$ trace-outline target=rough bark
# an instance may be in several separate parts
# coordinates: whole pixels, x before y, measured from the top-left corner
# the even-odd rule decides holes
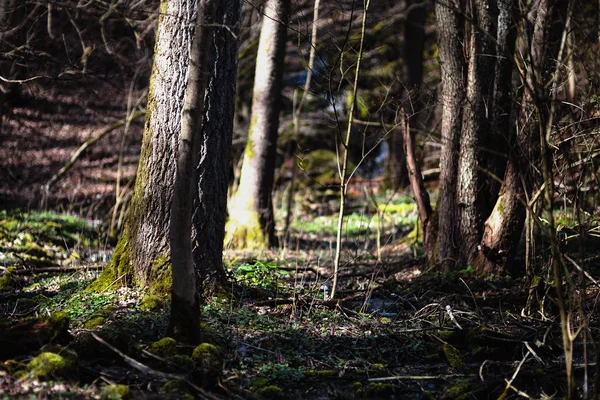
[[[198,2],[193,40],[191,46],[184,105],[182,116],[176,177],[171,210],[170,231],[171,260],[172,264],[171,313],[168,331],[169,335],[184,343],[196,344],[201,340],[200,313],[192,248],[192,215],[194,195],[197,187],[196,170],[201,143],[199,135],[204,117],[205,89],[207,85],[212,61],[211,52],[212,26],[215,22],[213,16],[213,0],[203,0]]]
[[[164,294],[170,292],[170,254],[169,247],[170,211],[174,185],[181,115],[185,93],[187,68],[189,61],[189,51],[194,25],[193,17],[197,1],[193,0],[162,0],[156,36],[154,58],[147,104],[147,113],[134,191],[129,207],[129,212],[123,234],[119,240],[110,264],[99,279],[91,286],[99,291],[112,284],[130,284],[149,287]]]
[[[495,44],[496,28],[494,22],[497,10],[489,0],[473,0],[472,5],[472,21],[468,43],[469,54],[466,101],[463,111],[463,123],[460,144],[457,191],[457,196],[459,207],[460,255],[459,262],[467,265],[471,264],[477,253],[477,247],[480,241],[485,217],[489,214],[489,199],[486,195],[490,192],[484,189],[487,182],[485,174],[487,154],[483,150],[488,148],[491,127],[487,111],[492,103],[493,83],[490,79],[494,74]]]
[[[194,203],[193,226],[193,240],[194,258],[201,297],[210,298],[218,288],[226,283],[226,275],[222,265],[222,257],[227,211],[227,194],[229,178],[229,167],[235,107],[238,45],[237,35],[242,3],[238,0],[222,0],[216,6],[215,18],[216,26],[213,32],[211,49],[214,65],[206,91],[205,116],[200,136],[204,151],[198,155],[198,194]]]
[[[547,116],[546,102],[549,97],[550,62],[555,59],[558,48],[558,40],[564,26],[567,4],[567,0],[539,0],[537,13],[528,51],[529,63],[524,81],[525,88],[517,121],[517,137],[515,143],[511,148],[503,184],[493,211],[485,223],[483,238],[481,244],[483,258],[479,263],[479,269],[485,272],[502,272],[514,255],[523,228],[525,216],[525,203],[531,195],[532,181],[535,177],[533,171],[540,161],[537,140],[540,127],[545,127]],[[537,104],[537,117],[532,116]]]
[[[286,30],[290,4],[290,0],[268,0],[265,5],[263,21],[257,57],[251,117],[247,143],[244,154],[240,183],[230,208],[230,218],[226,228],[227,233],[226,242],[234,248],[264,248],[276,245],[275,226],[272,199],[277,137],[279,121],[282,73],[285,54]]]
[[[437,259],[441,268],[447,270],[455,264],[458,256],[457,247],[459,241],[457,235],[458,224],[456,215],[457,211],[456,195],[459,142],[462,123],[462,110],[465,94],[465,78],[466,70],[461,42],[463,19],[460,13],[465,8],[460,0],[454,0],[449,2],[436,2],[436,14],[438,30],[438,42],[443,86],[441,96],[443,106],[441,135],[442,139],[442,146],[440,164],[440,171],[439,198],[437,207],[438,217],[438,232],[437,249],[430,248],[428,256],[430,260]],[[437,256],[432,253],[437,251]]]

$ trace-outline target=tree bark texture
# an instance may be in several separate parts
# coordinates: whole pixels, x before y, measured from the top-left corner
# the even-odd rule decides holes
[[[483,229],[483,223],[490,211],[487,184],[487,180],[484,171],[488,169],[486,164],[491,126],[487,111],[492,103],[493,85],[494,68],[496,27],[494,21],[498,10],[487,0],[472,0],[472,23],[469,30],[468,50],[469,54],[466,99],[463,110],[463,119],[458,166],[457,196],[459,216],[460,248],[459,263],[470,265],[476,256]]]
[[[443,84],[441,95],[442,106],[443,104],[441,133],[442,141],[440,168],[439,198],[437,207],[438,215],[438,238],[437,249],[429,249],[428,259],[436,260],[442,269],[447,270],[455,264],[458,256],[458,234],[456,193],[458,166],[459,141],[462,123],[462,109],[465,97],[465,83],[466,69],[462,47],[463,25],[464,21],[460,11],[465,9],[461,0],[452,0],[448,2],[436,2],[436,14],[438,30],[438,41],[442,80]]]
[[[216,5],[215,20],[216,26],[213,30],[211,49],[214,66],[206,91],[204,123],[200,132],[200,139],[203,144],[197,163],[198,194],[194,202],[193,227],[193,249],[199,287],[202,297],[209,298],[219,286],[226,283],[226,276],[222,264],[222,257],[227,211],[227,196],[236,92],[238,41],[237,37],[242,3],[238,0],[222,0]]]
[[[197,186],[196,166],[201,144],[199,132],[201,131],[204,115],[205,89],[207,85],[212,61],[211,52],[212,26],[215,22],[213,16],[213,0],[200,0],[198,4],[193,39],[191,45],[185,99],[183,107],[175,183],[171,210],[170,233],[171,261],[172,261],[171,316],[168,331],[171,336],[182,342],[194,345],[201,341],[200,313],[192,249],[192,219],[193,201]]]
[[[511,147],[503,183],[495,206],[485,225],[481,246],[484,257],[480,262],[479,269],[485,272],[503,271],[506,265],[513,257],[523,228],[525,216],[525,203],[531,196],[535,169],[540,161],[539,148],[536,144],[540,129],[544,129],[548,114],[549,84],[551,64],[556,57],[559,39],[564,26],[568,0],[539,0],[532,38],[527,49],[528,63],[527,73],[524,79],[525,87],[517,120],[515,143]],[[539,113],[534,112],[538,109]]]
[[[245,149],[239,186],[231,204],[226,241],[234,248],[264,248],[276,245],[275,226],[272,197],[281,97],[281,86],[285,49],[287,24],[290,7],[290,0],[268,0],[265,4],[264,14],[257,57],[251,117],[247,144]]]

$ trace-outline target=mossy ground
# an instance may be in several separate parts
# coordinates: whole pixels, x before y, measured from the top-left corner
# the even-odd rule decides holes
[[[322,284],[327,282],[330,249],[317,239],[310,242],[300,226],[292,226],[292,233],[305,248],[278,253],[227,252],[228,271],[236,283],[202,306],[202,327],[208,342],[194,348],[165,337],[170,304],[165,294],[116,285],[97,291],[86,290],[98,275],[96,271],[79,271],[55,275],[20,275],[12,269],[6,297],[0,297],[0,333],[16,323],[33,330],[20,315],[31,317],[63,312],[47,320],[49,328],[46,342],[53,342],[54,332],[71,331],[61,348],[77,354],[77,369],[65,369],[59,350],[37,346],[4,358],[2,368],[15,382],[9,391],[0,385],[0,392],[11,396],[31,394],[34,389],[51,397],[57,395],[50,383],[41,382],[32,387],[33,372],[42,362],[51,361],[59,369],[39,375],[40,379],[58,379],[74,393],[101,398],[123,398],[150,395],[166,398],[196,398],[195,387],[179,379],[158,386],[153,378],[135,371],[121,357],[92,337],[96,333],[113,347],[155,370],[184,376],[194,385],[219,392],[217,381],[236,393],[273,399],[338,398],[388,398],[405,394],[417,398],[498,398],[514,372],[514,362],[522,358],[525,340],[534,348],[539,357],[549,362],[560,354],[554,346],[542,345],[560,340],[558,328],[519,315],[526,300],[522,280],[506,279],[478,280],[468,268],[447,276],[426,270],[414,260],[412,251],[401,256],[391,252],[379,263],[375,261],[371,248],[375,234],[372,228],[359,230],[349,227],[344,256],[354,260],[340,280],[341,297],[357,297],[336,304],[325,301]],[[533,396],[562,391],[560,370],[527,363],[512,384]],[[397,216],[401,231],[410,232],[415,222],[403,199],[387,211],[388,222]],[[110,374],[113,385],[93,383],[101,374]],[[314,230],[313,234],[326,243],[329,232]],[[450,306],[461,330],[449,319],[446,305]],[[428,377],[425,393],[420,377]],[[86,250],[81,248],[82,262],[86,263]],[[416,377],[394,381],[393,376]],[[390,226],[387,239],[395,237]],[[157,276],[167,269],[156,268]]]

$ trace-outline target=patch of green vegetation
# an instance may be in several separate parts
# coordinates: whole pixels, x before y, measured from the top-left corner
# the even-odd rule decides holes
[[[45,304],[45,309],[51,311],[62,311],[70,318],[74,327],[80,326],[95,317],[102,316],[99,312],[104,308],[111,305],[117,300],[117,296],[113,293],[92,293],[88,291],[80,290],[70,290],[68,291],[61,291],[49,299]],[[97,323],[103,323],[98,320],[96,320]]]
[[[165,396],[168,398],[177,399],[192,400],[195,398],[189,389],[187,384],[181,380],[170,380],[163,385],[160,390],[161,395]]]
[[[273,385],[269,385],[264,387],[257,390],[256,393],[266,399],[273,400],[283,400],[287,398],[284,393],[283,389],[277,386]]]
[[[16,372],[21,371],[25,371],[27,368],[27,364],[24,363],[19,361],[13,360],[6,360],[2,365],[9,374],[14,375]]]
[[[131,388],[127,385],[115,384],[113,385],[108,385],[103,387],[100,394],[102,399],[111,400],[115,400],[128,399],[132,397]]]
[[[471,383],[467,380],[463,380],[458,382],[449,388],[444,392],[445,397],[452,399],[461,400],[471,398],[470,393],[468,393],[472,390]]]
[[[16,270],[14,267],[8,267],[0,277],[0,292],[6,291],[10,291],[14,289],[15,280],[14,277]]]
[[[194,348],[192,355],[192,359],[194,360],[197,369],[200,374],[200,379],[204,387],[209,387],[213,386],[217,383],[217,379],[221,374],[223,366],[223,349],[210,343],[203,343]]]
[[[308,378],[325,379],[330,378],[334,378],[338,377],[338,372],[334,370],[315,370],[307,369],[309,370],[304,370],[302,371],[304,375]]]
[[[148,351],[149,352],[157,356],[165,358],[175,356],[177,353],[177,346],[175,339],[168,337],[159,340],[155,342],[149,346]]]
[[[162,297],[156,295],[150,294],[146,294],[142,299],[139,304],[140,310],[147,311],[151,311],[156,310],[162,307],[165,303]]]
[[[394,392],[394,388],[392,384],[379,382],[371,382],[363,391],[368,395],[374,397],[384,397],[391,396]]]
[[[103,325],[106,321],[106,320],[103,316],[99,315],[94,315],[96,316],[93,316],[84,323],[84,328],[89,329],[94,329],[98,327]]]
[[[275,287],[281,282],[281,279],[288,275],[287,271],[280,270],[277,263],[268,263],[257,261],[252,264],[242,264],[237,266],[233,266],[232,269],[236,280],[252,286],[264,288]]]
[[[295,383],[300,381],[304,379],[304,371],[300,369],[291,367],[288,363],[267,363],[260,366],[258,373],[261,376],[273,381],[284,383]]]
[[[35,379],[46,381],[45,380],[57,379],[76,380],[78,376],[78,363],[77,354],[69,350],[58,346],[51,349],[53,351],[43,351],[36,357],[27,364],[27,368]]]

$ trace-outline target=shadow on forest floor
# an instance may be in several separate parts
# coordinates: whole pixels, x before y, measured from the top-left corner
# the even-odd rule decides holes
[[[227,252],[234,296],[216,298],[203,308],[207,339],[223,348],[218,365],[221,385],[210,389],[216,398],[276,398],[305,399],[341,398],[452,399],[516,397],[516,389],[534,398],[553,395],[563,397],[565,386],[560,329],[551,295],[542,285],[530,295],[524,280],[506,277],[478,280],[468,268],[445,276],[426,270],[407,247],[404,255],[397,252],[377,263],[370,248],[366,251],[360,246],[347,248],[353,262],[343,267],[339,300],[325,300],[322,289],[331,274],[329,250],[308,241],[304,249],[258,254]],[[51,213],[14,216],[6,213],[2,216],[0,252],[4,261],[0,299],[0,348],[3,352],[0,374],[0,393],[8,397],[121,398],[125,390],[131,398],[182,398],[184,393],[202,398],[202,362],[192,357],[192,347],[153,344],[165,335],[169,306],[166,299],[149,296],[140,291],[123,288],[93,294],[84,289],[98,273],[97,232],[83,220]],[[35,361],[41,346],[49,342],[58,344],[42,351],[77,355],[74,371],[60,370],[49,376],[36,376]],[[583,380],[583,343],[580,338],[575,344],[576,379]],[[593,334],[598,334],[594,298],[585,304]],[[68,326],[47,316],[65,312]],[[48,264],[36,264],[34,256],[40,258],[45,248]],[[175,375],[181,378],[184,385],[167,384]],[[530,316],[523,314],[529,297],[532,302]],[[542,314],[536,296],[544,297]],[[94,333],[109,344],[98,342]]]

